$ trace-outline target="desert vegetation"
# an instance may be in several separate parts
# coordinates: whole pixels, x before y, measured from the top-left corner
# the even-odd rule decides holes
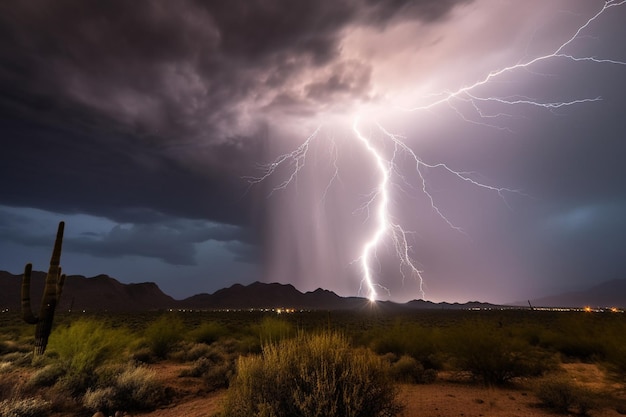
[[[416,311],[409,313],[385,313],[375,310],[356,312],[302,312],[278,315],[272,312],[250,311],[210,312],[156,312],[137,314],[84,314],[59,312],[44,355],[33,355],[34,337],[15,311],[0,314],[0,416],[93,415],[97,410],[111,416],[116,412],[141,413],[182,402],[187,398],[222,391],[223,403],[214,413],[223,417],[246,416],[401,416],[403,406],[398,387],[417,384],[437,384],[444,380],[458,384],[530,392],[536,407],[551,413],[593,415],[603,410],[626,414],[626,318],[623,314],[570,312],[500,311]],[[608,374],[613,388],[586,386],[581,379],[570,378],[563,368],[575,363],[593,364]],[[177,370],[170,379],[164,378],[163,369]]]

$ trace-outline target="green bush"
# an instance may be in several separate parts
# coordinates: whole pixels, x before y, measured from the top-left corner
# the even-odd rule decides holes
[[[45,400],[38,398],[27,398],[25,399],[10,399],[0,402],[0,416],[5,417],[44,417],[48,415],[50,411],[50,404]]]
[[[396,390],[387,372],[384,362],[369,350],[351,348],[345,336],[334,333],[323,333],[316,335],[299,334],[295,339],[286,339],[279,343],[264,345],[262,355],[240,357],[237,364],[237,373],[229,388],[224,410],[224,417],[244,417],[262,416],[285,417],[341,416],[368,417],[393,417],[403,410],[396,397]]]
[[[215,322],[204,322],[198,327],[190,332],[190,336],[192,340],[197,343],[203,343],[209,345],[215,342],[220,338],[227,334],[227,330],[221,325]]]
[[[503,328],[495,327],[492,323],[480,322],[469,322],[461,325],[449,333],[446,347],[452,355],[452,361],[459,370],[466,371],[486,385],[500,385],[516,377],[538,376],[553,368],[554,362],[550,355],[532,346],[522,338],[516,337]]]
[[[145,339],[152,353],[158,358],[165,358],[183,338],[184,330],[184,325],[180,317],[170,314],[165,314],[157,319],[147,327],[144,333]]]
[[[292,325],[288,322],[274,317],[264,317],[258,327],[258,332],[260,340],[262,344],[276,342],[294,336],[295,332]]]
[[[122,328],[108,328],[103,322],[92,320],[80,320],[73,323],[68,327],[58,329],[51,334],[47,355],[53,357],[57,356],[58,363],[64,371],[64,375],[59,379],[60,383],[74,394],[84,392],[94,381],[96,368],[111,361],[118,361],[126,359],[124,355],[132,339],[129,332]]]

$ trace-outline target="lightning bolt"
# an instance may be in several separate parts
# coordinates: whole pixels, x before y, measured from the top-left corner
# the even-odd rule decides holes
[[[390,209],[392,177],[404,178],[397,170],[395,159],[399,152],[409,156],[414,161],[422,192],[426,197],[433,212],[451,228],[463,233],[461,228],[448,219],[438,206],[429,190],[424,170],[440,170],[464,182],[499,195],[508,206],[505,196],[509,193],[523,194],[518,190],[490,185],[475,179],[471,173],[457,170],[443,163],[426,163],[406,144],[401,136],[392,133],[376,121],[375,127],[394,147],[393,155],[387,158],[359,128],[361,116],[353,117],[352,132],[367,152],[380,179],[365,206],[367,210],[375,212],[375,228],[370,237],[364,242],[358,260],[362,273],[362,278],[359,293],[366,287],[368,299],[375,301],[378,297],[377,289],[389,290],[376,282],[372,265],[376,257],[377,249],[387,237],[391,240],[400,263],[400,272],[404,281],[407,273],[418,280],[421,295],[424,300],[423,273],[410,256],[411,250],[408,237],[409,232],[393,219]],[[501,129],[488,123],[487,119],[503,115],[503,113],[489,115],[482,111],[481,104],[490,103],[506,106],[532,106],[552,111],[560,108],[599,101],[600,97],[581,98],[567,101],[540,101],[527,97],[481,97],[476,90],[505,74],[528,68],[546,60],[563,59],[573,62],[588,62],[626,66],[626,62],[617,60],[584,56],[578,57],[564,52],[580,35],[587,28],[609,9],[626,4],[626,0],[607,0],[599,11],[585,21],[569,38],[550,53],[492,71],[480,80],[452,91],[447,91],[422,97],[429,102],[409,108],[396,106],[397,110],[405,112],[426,111],[442,105],[450,106],[463,120]],[[320,126],[294,151],[279,155],[273,162],[261,166],[261,176],[247,178],[251,185],[260,183],[274,175],[279,168],[289,166],[287,178],[274,187],[270,193],[284,189],[297,180],[298,173],[305,167],[307,152],[311,144],[319,135],[322,127]],[[470,119],[453,104],[457,100],[471,105],[482,120],[476,121]],[[323,195],[324,200],[329,188],[338,175],[336,149],[333,141],[333,158],[334,174]]]

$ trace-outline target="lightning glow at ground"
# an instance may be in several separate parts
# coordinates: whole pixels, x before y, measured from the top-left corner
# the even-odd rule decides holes
[[[352,120],[352,133],[371,158],[369,163],[372,171],[376,172],[379,179],[378,183],[372,186],[370,197],[365,203],[365,209],[374,213],[372,220],[375,225],[371,234],[361,245],[362,249],[358,261],[362,276],[360,292],[365,288],[366,296],[372,301],[378,299],[377,289],[389,290],[377,282],[375,267],[378,249],[387,239],[392,245],[399,263],[399,273],[404,281],[407,275],[418,280],[421,298],[425,299],[423,284],[423,272],[412,257],[419,258],[419,254],[414,254],[408,239],[410,232],[393,219],[390,207],[394,183],[398,188],[406,180],[395,161],[399,153],[407,154],[415,164],[415,170],[420,181],[419,188],[428,201],[433,212],[452,229],[462,232],[462,227],[448,219],[430,191],[424,170],[441,170],[458,179],[479,188],[493,192],[505,200],[508,193],[523,194],[518,190],[493,185],[476,179],[473,173],[459,171],[442,162],[434,163],[424,162],[401,136],[392,133],[379,122],[374,121],[375,128],[393,145],[394,150],[390,158],[371,139],[360,131],[361,117],[357,108],[357,115]],[[426,95],[420,99],[421,104],[411,107],[388,105],[381,108],[381,112],[395,111],[409,117],[415,112],[436,110],[439,106],[448,105],[465,121],[497,128],[501,127],[490,124],[490,119],[506,114],[504,110],[510,106],[531,106],[551,111],[565,107],[588,104],[599,101],[602,97],[584,97],[561,101],[542,101],[521,95],[504,97],[490,95],[482,96],[478,90],[506,74],[529,70],[542,61],[564,59],[574,63],[587,62],[595,64],[626,66],[625,61],[589,56],[577,56],[564,52],[574,41],[584,36],[598,18],[613,8],[625,5],[626,0],[606,2],[597,12],[576,29],[570,37],[550,53],[542,55],[508,66],[490,71],[485,77],[471,84],[455,89]],[[283,190],[297,180],[297,176],[304,168],[311,142],[319,137],[323,126],[319,126],[299,147],[292,151],[278,156],[272,163],[262,166],[262,175],[247,178],[252,185],[266,181],[282,167],[288,167],[286,178],[273,187],[272,191]],[[480,117],[477,121],[469,118],[456,106],[456,102],[469,104]],[[482,108],[486,104],[495,104],[502,110],[494,114]],[[338,168],[335,164],[335,172],[325,190],[324,198],[337,176]]]

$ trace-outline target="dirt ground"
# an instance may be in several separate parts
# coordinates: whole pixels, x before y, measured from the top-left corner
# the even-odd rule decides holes
[[[523,383],[505,388],[490,388],[460,380],[457,376],[442,374],[435,383],[426,385],[401,385],[400,390],[400,398],[406,407],[401,417],[421,416],[425,417],[555,417],[554,412],[539,406],[539,402],[533,392],[531,383]],[[221,410],[221,403],[226,393],[225,390],[209,393],[202,392],[196,379],[178,377],[182,365],[166,364],[155,365],[158,376],[168,385],[181,394],[178,400],[167,407],[148,413],[135,415],[143,417],[209,417]],[[563,365],[564,375],[591,389],[608,393],[626,402],[626,386],[611,380],[603,370],[596,365],[576,363]],[[614,407],[605,407],[588,412],[590,417],[623,417]]]

